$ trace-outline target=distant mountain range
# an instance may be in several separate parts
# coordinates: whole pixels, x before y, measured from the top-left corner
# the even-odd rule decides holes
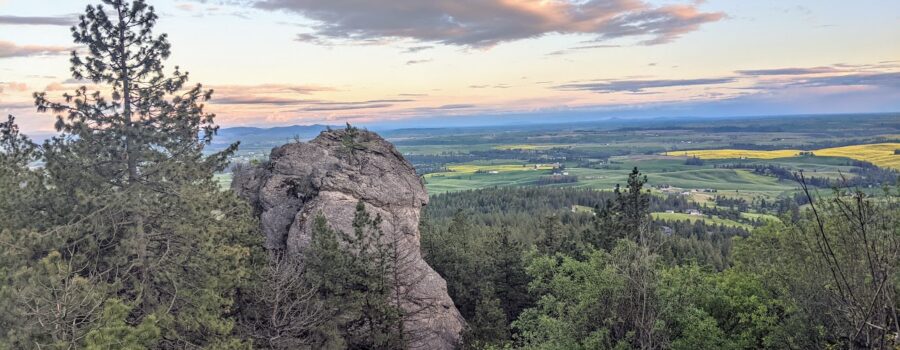
[[[267,128],[253,127],[242,127],[224,128],[220,129],[213,142],[213,147],[223,147],[240,140],[243,144],[253,144],[264,145],[266,144],[279,145],[295,139],[299,139],[303,141],[309,140],[316,137],[320,133],[328,128],[340,128],[343,126],[334,126],[316,124],[312,125],[299,125]]]

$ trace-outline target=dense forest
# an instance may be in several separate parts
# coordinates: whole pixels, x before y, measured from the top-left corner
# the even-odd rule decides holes
[[[334,231],[323,217],[317,217],[309,249],[300,257],[265,248],[254,207],[216,183],[214,174],[226,168],[237,143],[218,153],[204,152],[219,128],[203,106],[214,93],[200,85],[188,85],[188,74],[177,68],[166,73],[163,63],[171,54],[167,36],[152,33],[158,15],[143,1],[103,0],[103,6],[89,6],[72,31],[74,42],[87,48],[71,56],[73,78],[103,85],[98,93],[83,87],[56,101],[42,93],[34,94],[38,111],[56,113],[58,134],[39,145],[21,133],[12,115],[0,127],[0,349],[323,349],[405,349],[415,338],[403,325],[411,315],[397,305],[407,255],[381,231],[382,217],[368,213],[361,201],[352,216],[353,232]],[[680,196],[651,194],[646,177],[635,167],[624,184],[612,191],[552,187],[484,189],[433,195],[420,223],[422,255],[446,281],[448,292],[467,323],[459,349],[726,349],[895,348],[900,346],[900,300],[900,187],[885,186],[879,194],[848,187],[820,196],[807,185],[823,180],[792,173],[803,193],[767,202],[715,197],[716,207],[702,208]],[[719,217],[743,220],[737,213],[749,207],[779,219],[747,221],[749,228],[653,218],[653,212],[702,209]],[[872,185],[877,177],[897,175],[866,167],[855,186]],[[753,170],[787,180],[784,169],[761,166]],[[349,124],[346,130],[348,153],[359,147]],[[578,157],[572,150],[559,149],[559,157]]]
[[[782,222],[772,222],[746,236],[731,232],[716,232],[707,227],[675,226],[674,235],[665,235],[649,217],[652,197],[643,187],[645,181],[635,169],[625,190],[603,194],[593,216],[553,211],[570,198],[590,205],[591,193],[557,189],[494,189],[436,197],[423,224],[423,249],[430,263],[447,279],[451,294],[469,324],[465,347],[473,348],[593,349],[598,348],[748,349],[763,348],[889,348],[897,344],[896,297],[896,269],[900,244],[897,240],[900,205],[896,187],[883,197],[872,198],[861,192],[838,192],[831,200],[814,200],[798,217],[784,216]]]

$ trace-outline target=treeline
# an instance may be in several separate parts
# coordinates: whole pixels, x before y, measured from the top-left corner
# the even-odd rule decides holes
[[[895,238],[900,217],[900,191],[894,189],[884,197],[872,198],[861,192],[840,193],[826,201],[809,201],[811,210],[796,213],[796,218],[754,230],[752,234],[715,234],[687,229],[688,223],[674,223],[674,232],[697,232],[687,235],[668,235],[649,219],[652,197],[643,188],[645,180],[635,170],[630,177],[627,188],[596,197],[570,189],[552,189],[586,203],[603,202],[586,218],[575,213],[547,214],[554,205],[569,203],[539,189],[497,189],[437,196],[422,227],[422,248],[429,263],[447,280],[450,294],[469,323],[463,348],[550,348],[581,349],[612,348],[677,349],[892,348],[897,345],[897,287],[890,281],[897,277],[900,243]],[[518,215],[519,209],[533,210],[531,217]],[[480,208],[496,208],[498,213],[482,212]],[[526,235],[520,226],[533,227]],[[460,210],[468,204],[474,211]]]
[[[473,150],[468,152],[443,152],[436,154],[408,154],[404,156],[416,167],[420,174],[425,174],[439,171],[445,164],[470,162],[480,160],[487,161],[500,159],[505,160],[517,160],[538,164],[575,162],[579,164],[598,163],[606,162],[609,157],[629,153],[625,151],[601,151],[567,147],[555,147],[551,148],[534,150],[514,149]]]
[[[805,180],[807,184],[815,187],[824,188],[840,187],[845,188],[868,187],[879,187],[885,185],[893,185],[897,183],[900,174],[897,170],[886,168],[881,168],[871,163],[862,161],[851,161],[848,165],[852,166],[847,176],[837,179],[827,177],[815,176],[815,172],[805,174]],[[796,181],[796,171],[787,168],[772,164],[750,164],[736,163],[734,164],[718,164],[714,166],[718,168],[737,169],[749,169],[754,173],[760,175],[774,177],[784,181]]]
[[[535,185],[541,186],[559,184],[570,184],[578,182],[578,176],[572,175],[555,175],[541,176],[535,181]]]

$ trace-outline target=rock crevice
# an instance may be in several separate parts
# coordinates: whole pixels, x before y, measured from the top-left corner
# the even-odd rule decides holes
[[[232,189],[256,208],[267,249],[285,250],[289,254],[301,254],[309,245],[316,216],[323,215],[333,229],[353,232],[352,222],[357,202],[362,201],[373,216],[380,215],[383,219],[381,230],[407,253],[408,257],[402,283],[405,297],[400,306],[411,315],[405,322],[404,327],[416,335],[410,344],[411,348],[452,349],[458,344],[464,321],[447,293],[446,282],[421,258],[419,224],[421,208],[429,202],[423,183],[413,168],[391,144],[372,132],[354,129],[350,131],[343,129],[326,131],[308,143],[290,143],[272,150],[269,161],[257,166],[235,171]]]

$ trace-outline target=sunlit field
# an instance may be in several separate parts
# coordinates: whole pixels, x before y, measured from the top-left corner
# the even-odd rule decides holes
[[[505,172],[522,171],[545,170],[551,170],[554,168],[550,165],[540,164],[512,164],[490,165],[466,164],[459,165],[452,165],[447,167],[448,170],[453,173],[459,173],[463,174],[481,172],[496,172],[501,173]]]
[[[882,143],[878,144],[869,144],[820,149],[812,151],[815,156],[821,156],[844,157],[857,160],[870,162],[879,166],[900,169],[900,155],[895,154],[896,150],[900,149],[900,143]],[[665,154],[671,156],[690,156],[705,159],[739,159],[743,158],[752,159],[774,159],[795,157],[801,155],[802,150],[775,150],[771,151],[755,150],[721,149],[715,150],[691,150],[667,152]]]

